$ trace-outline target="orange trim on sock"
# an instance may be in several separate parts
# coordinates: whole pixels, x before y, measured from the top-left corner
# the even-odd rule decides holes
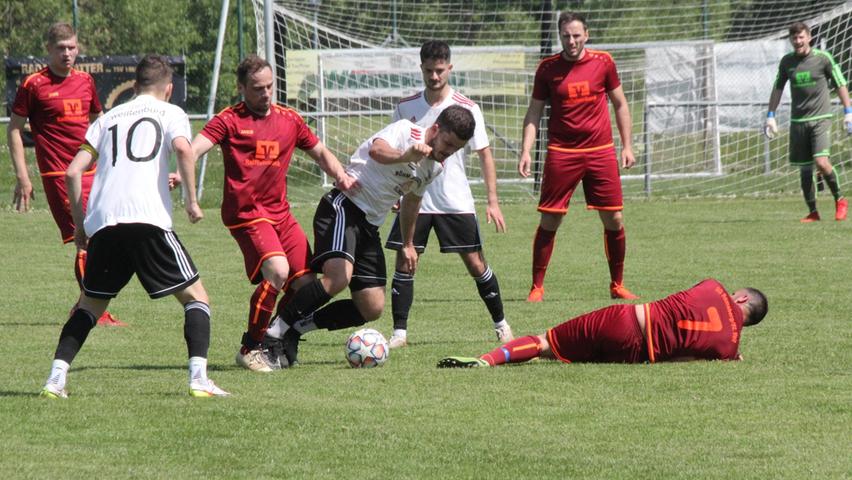
[[[258,317],[261,311],[261,307],[264,301],[269,294],[270,293],[270,289],[274,289],[269,281],[263,280],[260,284],[263,290],[256,303],[254,306],[254,314],[250,319],[250,325],[256,325],[258,321]]]
[[[645,328],[646,340],[648,352],[648,356],[650,363],[655,363],[654,345],[653,341],[652,328],[652,321],[649,304],[645,303],[643,306],[645,314]]]
[[[282,286],[281,291],[286,291],[292,282],[303,276],[312,272],[313,271],[309,268],[302,270],[297,272],[289,276],[284,285]]]

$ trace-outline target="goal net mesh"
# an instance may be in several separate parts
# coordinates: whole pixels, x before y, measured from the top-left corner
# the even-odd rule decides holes
[[[829,51],[847,78],[852,71],[852,1],[654,0],[570,2],[589,19],[590,48],[609,51],[614,57],[633,118],[632,139],[637,162],[631,170],[621,170],[625,196],[713,196],[797,194],[798,176],[788,161],[789,91],[787,87],[777,114],[782,134],[770,142],[762,134],[766,108],[780,58],[790,50],[786,28],[794,21],[804,21],[811,26],[815,47]],[[360,143],[387,124],[397,101],[422,89],[418,46],[428,39],[443,39],[453,48],[451,85],[480,105],[486,121],[498,173],[501,201],[537,199],[538,175],[522,180],[516,171],[523,118],[528,105],[535,69],[542,55],[560,52],[556,23],[563,2],[537,1],[415,1],[277,0],[272,8],[278,101],[299,111],[344,164]],[[289,179],[291,200],[313,202],[329,183],[315,164],[302,154],[294,158]],[[839,105],[832,130],[832,159],[844,184],[852,146],[843,128]],[[484,199],[477,157],[471,152],[467,168],[477,199]],[[254,0],[259,54],[266,49],[262,0]],[[544,156],[546,121],[534,157],[534,171],[540,171]],[[619,136],[613,120],[613,136],[620,150]]]

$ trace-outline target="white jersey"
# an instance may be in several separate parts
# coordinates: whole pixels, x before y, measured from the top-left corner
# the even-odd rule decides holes
[[[172,201],[168,186],[169,162],[173,140],[183,137],[191,142],[191,130],[187,114],[179,107],[157,99],[149,95],[141,95],[113,109],[95,121],[89,128],[86,135],[86,143],[97,151],[98,157],[97,170],[89,197],[84,226],[87,235],[92,236],[100,229],[122,223],[144,223],[154,225],[168,231],[172,229]]]
[[[408,193],[423,196],[428,184],[441,174],[443,167],[441,163],[427,157],[416,163],[406,163],[382,164],[372,159],[368,153],[375,139],[381,139],[387,142],[390,146],[403,152],[413,145],[419,143],[424,143],[425,129],[407,120],[400,120],[386,127],[359,146],[346,168],[347,173],[358,180],[361,186],[360,190],[355,194],[346,193],[352,202],[365,212],[367,221],[376,226],[381,226],[390,210],[400,197]]]
[[[427,188],[421,204],[420,213],[475,213],[474,201],[465,170],[466,149],[461,149],[444,161],[445,172]],[[466,144],[476,152],[489,146],[484,119],[480,109],[474,102],[452,89],[446,99],[438,105],[432,106],[427,103],[424,92],[402,99],[394,111],[393,120],[406,119],[425,128],[431,126],[443,110],[452,105],[459,105],[468,109],[473,115],[475,122],[474,136]]]

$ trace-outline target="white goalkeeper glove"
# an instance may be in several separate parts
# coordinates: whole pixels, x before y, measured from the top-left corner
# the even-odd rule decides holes
[[[778,133],[777,123],[775,119],[775,113],[771,111],[767,113],[767,117],[764,129],[764,134],[768,139],[772,139],[776,137]]]
[[[844,107],[844,125],[848,135],[852,135],[852,107]]]

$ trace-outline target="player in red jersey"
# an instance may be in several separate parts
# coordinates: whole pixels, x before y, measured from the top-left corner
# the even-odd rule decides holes
[[[221,214],[223,222],[237,242],[244,256],[246,273],[252,284],[259,284],[250,299],[248,326],[236,357],[237,364],[253,371],[270,372],[282,366],[264,354],[262,343],[280,292],[297,289],[313,280],[309,265],[311,253],[306,235],[291,213],[287,197],[287,173],[293,152],[297,147],[304,151],[333,179],[341,192],[357,187],[357,182],[347,174],[337,159],[312,132],[300,115],[293,110],[273,103],[273,75],[269,62],[250,54],[237,68],[238,88],[245,101],[225,109],[210,120],[192,143],[194,152],[200,157],[217,144],[221,146],[225,170],[225,182]],[[285,295],[279,303],[279,309],[289,297]]]
[[[7,131],[8,144],[17,180],[13,200],[17,211],[28,212],[34,192],[28,173],[22,134],[28,118],[34,139],[37,163],[49,208],[60,231],[62,243],[71,243],[74,238],[74,226],[65,180],[65,172],[84,140],[89,123],[101,115],[102,109],[92,77],[88,74],[73,68],[78,53],[77,34],[68,23],[54,23],[46,34],[48,65],[37,72],[26,77],[17,90]],[[81,288],[87,252],[78,246],[74,264],[75,276]],[[87,204],[95,168],[84,173],[82,184],[83,206]],[[98,319],[98,324],[120,326],[124,325],[107,311]]]
[[[706,279],[691,288],[647,304],[623,304],[610,306],[576,317],[548,330],[545,334],[522,337],[507,343],[477,358],[448,357],[438,362],[438,367],[483,367],[522,362],[539,357],[554,358],[564,362],[632,363],[697,360],[740,360],[739,346],[742,327],[758,324],[765,316],[768,308],[765,294],[753,288],[740,289],[730,295],[716,279]]]
[[[544,293],[543,282],[555,243],[555,235],[568,209],[568,204],[576,186],[582,180],[588,209],[597,210],[604,227],[604,244],[611,277],[610,290],[612,298],[632,299],[639,298],[623,286],[623,273],[626,244],[622,211],[623,206],[618,164],[613,141],[607,98],[612,102],[622,145],[620,165],[629,169],[635,162],[632,146],[629,108],[612,58],[608,53],[584,48],[589,34],[585,18],[577,13],[563,12],[558,22],[563,51],[541,61],[536,72],[532,97],[524,121],[522,146],[518,167],[521,177],[530,176],[531,157],[530,153],[535,143],[538,126],[546,103],[551,106],[548,128],[548,144],[538,209],[541,215],[533,246],[532,286],[527,301],[540,302]]]

